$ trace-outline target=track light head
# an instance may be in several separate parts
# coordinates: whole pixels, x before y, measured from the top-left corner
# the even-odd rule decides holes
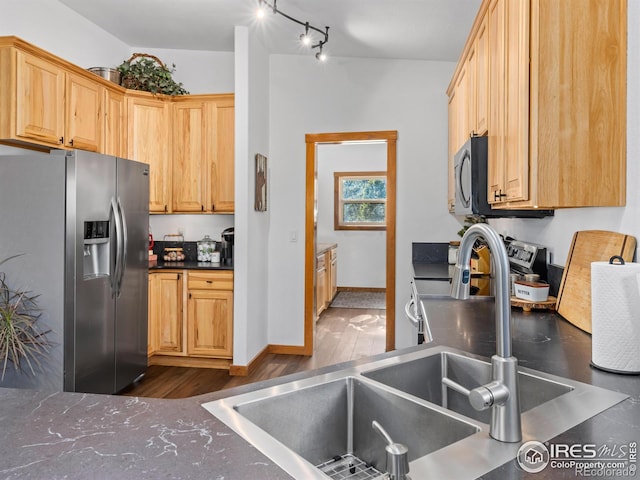
[[[322,46],[328,42],[328,33],[330,27],[326,26],[324,31],[312,25],[308,22],[302,22],[286,14],[277,8],[276,3],[277,0],[272,0],[273,4],[271,4],[266,0],[258,0],[258,9],[256,13],[258,18],[263,18],[266,14],[267,8],[271,9],[274,14],[279,14],[291,21],[305,27],[305,31],[299,38],[302,44],[311,48],[312,49],[319,48],[319,50],[315,56],[320,61],[325,61],[327,57],[325,53],[322,50]],[[314,45],[309,30],[312,30],[322,35],[324,38]]]

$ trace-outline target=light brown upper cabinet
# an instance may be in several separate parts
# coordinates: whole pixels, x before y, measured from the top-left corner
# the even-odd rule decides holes
[[[234,211],[233,191],[234,175],[234,108],[233,95],[191,95],[173,98],[172,110],[173,152],[172,158],[173,166],[173,212],[188,213],[198,212],[207,213],[229,213]]]
[[[52,62],[13,47],[11,42],[0,42],[0,138],[11,143],[30,143],[38,145],[59,147],[63,144],[65,131],[64,127],[65,115],[64,104],[65,82],[65,70]],[[10,40],[14,37],[4,37]]]
[[[214,145],[213,149],[215,153],[210,178],[212,207],[212,211],[222,213],[234,213],[234,177],[235,147],[234,143],[235,133],[235,114],[234,95],[219,95],[215,103]]]
[[[171,203],[171,158],[170,103],[161,97],[144,92],[136,92],[128,91],[127,96],[128,140],[128,158],[134,160],[150,164],[149,211],[155,213],[168,213]]]
[[[475,69],[473,93],[474,109],[475,114],[471,122],[471,127],[474,133],[478,135],[485,135],[488,130],[488,109],[489,87],[489,51],[488,18],[485,14],[479,28],[475,41]]]
[[[458,132],[457,123],[458,119],[457,108],[457,97],[454,91],[449,94],[448,111],[448,164],[447,168],[448,174],[448,208],[449,212],[453,213],[455,209],[455,174],[454,155],[456,154],[458,147]]]
[[[104,137],[104,99],[106,81],[84,70],[35,47],[15,37],[0,37],[0,139],[8,143],[37,146],[45,148],[76,148],[92,151],[102,151]]]
[[[484,0],[482,4],[448,91],[449,96],[456,95],[461,73],[467,75],[468,56],[471,51],[479,60],[482,32],[488,32],[488,97],[489,201],[496,208],[550,208],[624,205],[626,197],[626,68],[627,4],[625,0],[559,2],[555,0]],[[478,61],[476,61],[476,89],[480,83]],[[476,92],[476,112],[481,101],[482,93]]]
[[[64,139],[64,145],[69,147],[96,152],[100,151],[102,146],[102,138],[105,125],[103,111],[105,88],[100,84],[83,76],[72,73],[66,73],[66,88],[65,115],[66,135]]]
[[[126,158],[128,154],[127,147],[127,107],[124,93],[119,92],[105,87],[104,106],[104,126],[103,145],[100,150],[106,154]]]

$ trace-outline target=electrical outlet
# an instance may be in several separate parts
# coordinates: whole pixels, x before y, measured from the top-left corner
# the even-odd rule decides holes
[[[182,235],[184,238],[184,231],[185,231],[184,227],[178,227],[177,230],[178,235]]]
[[[298,234],[297,230],[292,230],[291,232],[290,230],[289,241],[293,243],[297,242],[298,238]]]

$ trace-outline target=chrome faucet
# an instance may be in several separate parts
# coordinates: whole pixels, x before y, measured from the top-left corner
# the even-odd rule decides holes
[[[517,359],[512,356],[510,286],[509,260],[502,240],[495,230],[487,224],[473,224],[463,236],[459,249],[458,258],[452,279],[451,296],[458,299],[469,299],[471,273],[470,264],[472,248],[476,240],[480,238],[485,240],[491,252],[494,277],[497,282],[495,293],[496,354],[492,356],[492,381],[470,391],[448,378],[443,378],[443,383],[453,389],[467,396],[472,406],[477,410],[491,409],[490,436],[502,442],[520,442],[522,437],[517,374]]]

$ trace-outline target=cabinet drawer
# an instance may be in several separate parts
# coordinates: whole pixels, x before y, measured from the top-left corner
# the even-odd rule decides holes
[[[189,271],[188,276],[188,290],[200,289],[229,290],[233,291],[233,272],[229,271],[223,271],[213,272],[209,271],[205,272],[199,272]]]

